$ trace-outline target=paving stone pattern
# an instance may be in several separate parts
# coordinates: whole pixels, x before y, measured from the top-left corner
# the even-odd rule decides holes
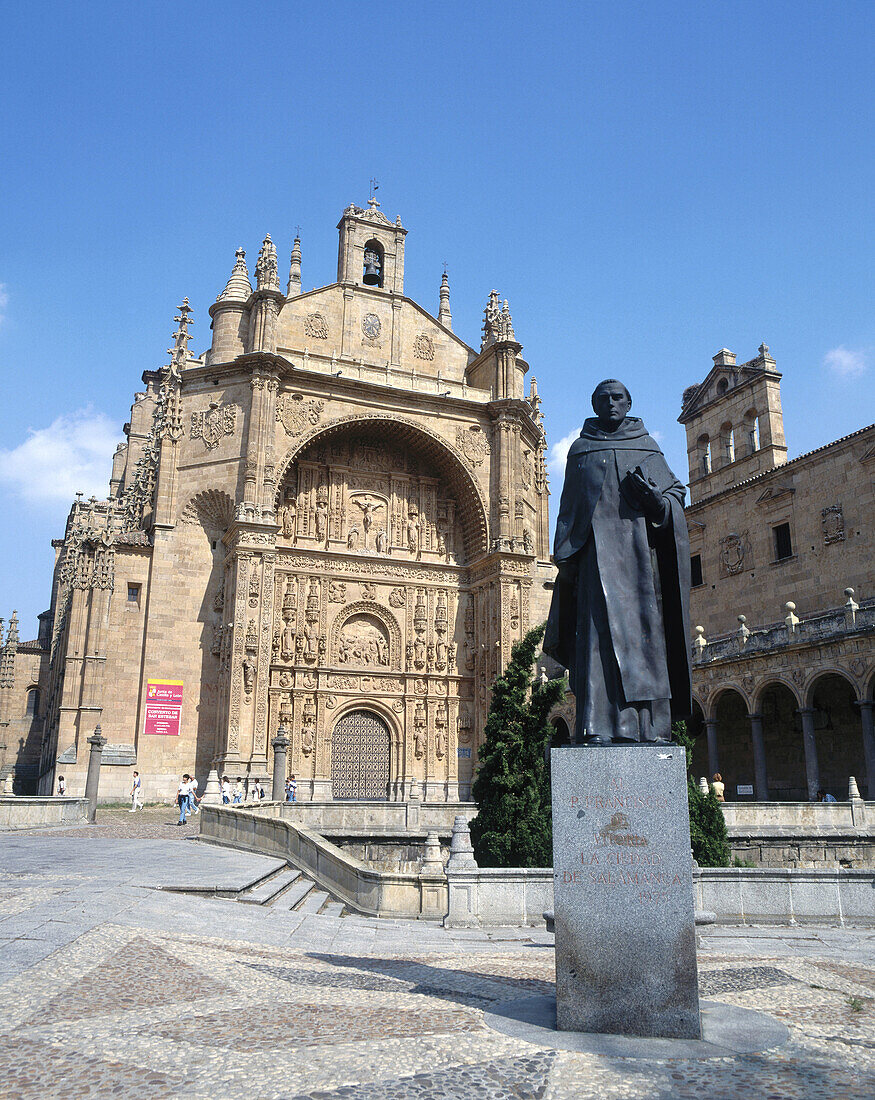
[[[0,847],[0,1094],[31,1100],[58,1096],[219,1099],[258,1093],[259,1100],[504,1100],[604,1100],[670,1098],[773,1100],[872,1099],[875,1076],[875,931],[849,928],[710,928],[698,956],[703,993],[783,1020],[792,1034],[786,1046],[743,1057],[694,1060],[619,1058],[559,1051],[498,1034],[484,1022],[484,1012],[498,1002],[553,992],[553,936],[536,929],[445,930],[427,923],[307,914],[159,890],[155,886],[239,889],[274,869],[277,861],[193,842],[169,844],[148,834],[152,824],[142,821],[122,838],[91,831],[81,835],[5,836]]]

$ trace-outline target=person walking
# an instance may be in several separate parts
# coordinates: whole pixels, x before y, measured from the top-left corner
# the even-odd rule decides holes
[[[61,774],[58,778],[58,784],[57,793],[58,797],[65,797],[66,793],[66,786],[65,777]]]
[[[182,826],[187,823],[187,812],[189,808],[189,783],[190,777],[187,773],[183,775],[177,791],[177,802],[180,808],[180,816],[177,825]]]
[[[296,802],[296,790],[297,786],[296,781],[296,777],[293,773],[287,782],[287,794],[286,798],[287,802]]]
[[[195,776],[191,776],[189,783],[189,810],[191,814],[199,814],[199,810],[198,805],[200,800],[197,795],[198,782]]]
[[[222,804],[231,804],[231,787],[229,779],[226,775],[222,777],[221,788]]]
[[[137,809],[143,810],[144,806],[141,795],[142,791],[140,777],[138,771],[134,771],[132,779],[131,798],[131,808],[129,812],[135,813]]]
[[[237,779],[233,794],[232,804],[240,804],[244,801],[245,793],[242,778],[238,776]]]

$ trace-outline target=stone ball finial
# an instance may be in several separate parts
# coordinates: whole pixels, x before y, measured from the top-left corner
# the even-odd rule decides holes
[[[744,614],[740,614],[737,616],[737,620],[740,624],[744,625],[746,622],[746,617]]]
[[[849,598],[853,598],[855,594],[855,591],[853,587],[848,587],[844,589],[844,594]]]
[[[787,601],[785,604],[785,609],[789,612],[795,612],[796,608],[795,602],[791,601]]]

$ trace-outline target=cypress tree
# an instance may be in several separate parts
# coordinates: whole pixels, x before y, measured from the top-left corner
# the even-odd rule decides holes
[[[552,819],[549,776],[545,755],[546,747],[554,732],[548,718],[550,711],[564,695],[566,681],[559,679],[542,684],[533,673],[533,666],[544,631],[543,625],[531,629],[522,640],[513,646],[510,662],[502,675],[494,683],[484,742],[479,752],[480,766],[471,792],[480,810],[470,826],[475,856],[481,867],[547,867],[552,865]]]
[[[693,738],[687,733],[686,722],[676,722],[672,728],[674,739],[685,748],[688,774],[688,793],[691,841],[694,858],[701,867],[724,867],[729,865],[730,851],[725,821],[721,807],[712,790],[703,795],[691,771]]]

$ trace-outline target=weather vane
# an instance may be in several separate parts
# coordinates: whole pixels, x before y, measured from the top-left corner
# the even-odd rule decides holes
[[[371,178],[370,182],[371,188],[371,192],[372,196],[375,196],[377,191],[379,187],[379,183],[375,178]]]

